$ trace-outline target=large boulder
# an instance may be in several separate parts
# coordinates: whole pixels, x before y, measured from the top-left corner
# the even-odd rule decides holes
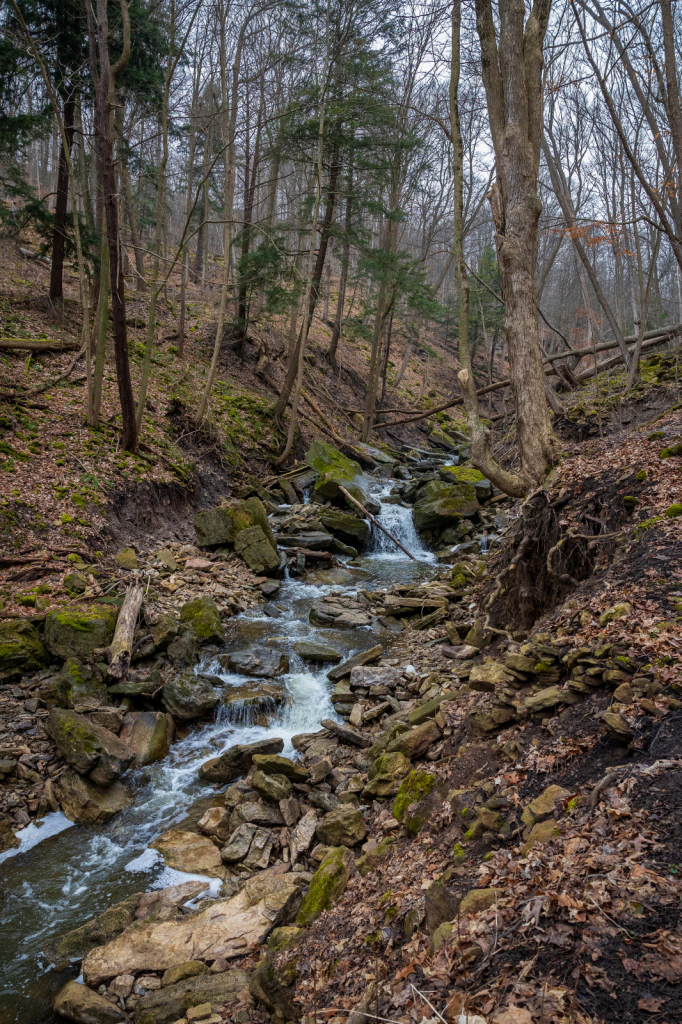
[[[467,483],[473,484],[478,501],[485,501],[490,497],[491,491],[491,482],[478,470],[470,466],[444,466],[439,469],[439,474],[442,480],[448,483],[460,484]]]
[[[217,846],[206,836],[194,832],[172,829],[158,837],[150,846],[161,854],[167,867],[180,871],[204,875],[215,878],[225,878],[226,873]]]
[[[48,652],[39,637],[37,629],[30,622],[10,619],[0,623],[0,683],[40,670],[49,660]]]
[[[108,705],[110,701],[108,690],[104,683],[99,682],[90,667],[77,659],[71,658],[64,664],[52,691],[60,707],[72,709],[84,705],[88,706]]]
[[[96,987],[114,977],[134,972],[163,971],[174,965],[191,960],[213,961],[238,955],[242,956],[264,942],[274,926],[292,922],[301,904],[300,888],[287,875],[279,876],[257,876],[249,880],[241,891],[229,900],[218,900],[205,909],[191,914],[180,914],[174,919],[147,923],[142,921],[130,927],[112,941],[92,951],[83,962],[83,975],[87,984]]]
[[[212,547],[229,545],[233,544],[238,533],[254,525],[254,521],[246,509],[241,504],[236,506],[215,508],[198,513],[194,518],[194,525],[198,545],[204,547]]]
[[[310,660],[325,662],[337,662],[341,661],[342,655],[335,649],[323,643],[311,640],[307,641],[297,641],[294,645],[294,650],[303,658]]]
[[[289,672],[289,659],[287,655],[269,647],[258,647],[248,651],[220,655],[218,660],[223,668],[227,671],[255,678],[276,678]]]
[[[130,1019],[119,1006],[86,986],[75,981],[70,981],[57,992],[53,1006],[56,1012],[62,1017],[80,1024],[116,1024],[116,1022],[126,1022]]]
[[[254,524],[260,527],[270,545],[277,555],[277,543],[273,532],[269,522],[265,508],[260,498],[253,496],[242,503],[242,507],[246,513],[250,516]]]
[[[393,817],[406,826],[408,830],[416,834],[442,804],[446,796],[447,788],[444,782],[433,775],[424,771],[414,770],[402,781],[393,806]]]
[[[174,668],[178,671],[194,667],[198,660],[197,641],[196,636],[192,628],[185,626],[181,626],[176,634],[169,642],[167,648],[167,656]]]
[[[354,859],[352,853],[344,845],[329,850],[323,861],[311,880],[308,891],[304,897],[296,920],[297,924],[305,926],[309,924],[325,910],[329,909],[343,894],[354,867]]]
[[[213,1006],[230,1006],[234,1004],[247,1002],[249,997],[249,976],[247,972],[235,969],[216,974],[203,973],[146,993],[136,1005],[135,1014],[137,1024],[172,1024],[176,1021],[183,1019],[189,1008],[209,1003]]]
[[[365,482],[360,464],[346,456],[329,443],[316,439],[304,457],[305,462],[319,474],[314,486],[314,494],[321,499],[335,501],[342,498],[348,504],[347,500],[339,490],[339,485],[343,486],[364,505],[367,499],[363,486]]]
[[[131,766],[135,755],[115,734],[91,721],[86,717],[73,711],[53,707],[43,725],[46,732],[53,740],[63,758],[81,774],[89,776],[92,782],[100,786],[109,786],[114,782]]]
[[[214,688],[208,679],[190,672],[185,672],[176,676],[167,682],[162,691],[163,704],[175,719],[192,720],[208,713],[216,707],[220,700],[220,691]]]
[[[397,793],[402,779],[412,770],[412,763],[400,752],[381,754],[375,761],[373,766],[368,775],[368,781],[362,793],[364,798],[385,797]]]
[[[107,821],[132,803],[132,795],[122,783],[117,782],[106,789],[93,783],[87,778],[69,767],[60,777],[54,785],[54,793],[67,819],[77,823],[102,823]]]
[[[89,607],[75,606],[56,609],[47,614],[45,625],[45,645],[51,654],[66,661],[71,658],[87,659],[95,649],[107,647],[113,639],[118,611],[110,606],[102,604],[94,604]]]
[[[273,548],[266,534],[260,526],[255,525],[240,532],[235,539],[234,548],[235,552],[240,555],[252,571],[256,573],[267,573],[279,568],[280,562],[279,556]]]
[[[427,438],[431,444],[450,452],[459,451],[460,443],[449,436],[438,424],[434,424],[431,428]]]
[[[306,783],[309,777],[308,769],[290,759],[275,753],[255,753],[252,758],[254,765],[264,773],[273,775],[282,774],[293,782]]]
[[[317,826],[316,834],[320,841],[328,846],[340,846],[351,847],[362,841],[368,833],[361,810],[349,804],[341,804],[325,816]]]
[[[163,759],[169,752],[174,732],[174,723],[171,714],[160,712],[130,712],[125,715],[119,738],[135,754],[134,767],[142,767]]]
[[[436,529],[441,530],[458,522],[461,518],[474,516],[480,510],[474,485],[470,483],[449,485],[441,481],[432,481],[428,495],[418,500],[414,507],[413,513],[414,525],[419,530]]]
[[[82,961],[91,950],[111,940],[134,922],[141,894],[137,893],[123,901],[108,908],[101,914],[91,919],[79,927],[50,940],[42,951],[49,963],[59,970],[65,969],[73,962]]]
[[[325,508],[317,517],[318,521],[328,530],[336,536],[358,548],[362,548],[369,540],[371,533],[370,525],[363,519],[344,511],[334,508]]]
[[[200,643],[224,643],[225,639],[219,614],[214,600],[209,595],[203,595],[183,604],[180,613],[180,621],[189,625]]]
[[[280,737],[273,737],[248,744],[237,744],[226,751],[218,757],[205,761],[198,773],[200,778],[211,783],[227,783],[237,779],[248,771],[252,764],[253,754],[277,753],[282,752],[285,743]]]

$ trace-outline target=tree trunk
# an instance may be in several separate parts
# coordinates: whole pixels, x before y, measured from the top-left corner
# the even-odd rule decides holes
[[[59,157],[56,204],[55,209],[55,225],[53,234],[52,257],[49,296],[52,301],[63,298],[63,269],[65,249],[65,239],[68,197],[69,193],[69,163],[62,143]],[[73,145],[75,102],[73,95],[65,97],[63,108],[63,121],[70,154]],[[72,216],[77,218],[77,210],[72,210]]]
[[[341,335],[350,257],[350,236],[352,228],[352,205],[353,169],[351,160],[349,159],[347,182],[347,191],[344,230],[345,235],[342,254],[339,290],[335,320],[328,352],[327,358],[333,369],[337,368],[336,354]]]
[[[143,295],[146,291],[146,282],[144,270],[144,257],[138,223],[134,208],[130,186],[130,178],[126,162],[123,157],[120,162],[121,172],[121,182],[125,208],[130,229],[134,252],[136,275],[136,292]]]

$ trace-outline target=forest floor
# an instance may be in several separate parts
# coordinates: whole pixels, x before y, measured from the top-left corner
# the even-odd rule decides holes
[[[564,397],[569,415],[557,428],[563,443],[562,462],[545,490],[510,508],[506,539],[471,598],[475,616],[491,595],[493,633],[469,665],[522,664],[524,639],[560,653],[582,702],[518,708],[514,697],[470,688],[440,708],[439,728],[448,741],[418,755],[442,801],[431,805],[416,833],[392,816],[390,803],[374,801],[366,820],[368,853],[389,836],[395,841],[370,872],[352,876],[342,897],[287,948],[269,952],[270,986],[238,1019],[362,1024],[373,1019],[412,1024],[465,1020],[472,1024],[612,1024],[677,1023],[682,1016],[681,862],[682,695],[682,387],[675,372],[660,373],[652,363],[629,402],[621,402],[623,377],[616,372]],[[246,472],[265,477],[282,439],[270,419],[274,394],[254,372],[258,355],[267,354],[276,377],[287,337],[284,323],[257,320],[243,365],[226,345],[207,424],[199,430],[192,423],[210,356],[216,302],[193,292],[184,359],[174,353],[178,298],[163,303],[139,455],[118,451],[114,370],[105,373],[101,431],[85,428],[82,362],[60,384],[1,406],[0,545],[7,561],[44,550],[110,564],[117,549],[132,544],[142,550],[190,539],[193,513],[236,491]],[[46,299],[48,270],[9,245],[0,254],[0,312],[4,337],[78,339],[78,309],[70,293],[62,318]],[[341,342],[337,376],[323,360],[331,331],[315,320],[305,383],[339,435],[357,441],[352,409],[362,409],[367,356],[362,342]],[[432,339],[411,360],[398,393],[388,392],[396,408],[424,408],[456,390],[456,361]],[[68,369],[70,353],[39,357],[4,353],[0,358],[0,388],[37,388]],[[428,635],[407,632],[402,653],[420,673],[435,672],[446,690],[453,672],[452,657]],[[147,299],[128,296],[133,390],[139,383]],[[27,613],[16,563],[0,573],[3,618]],[[64,600],[63,579],[69,564],[57,561],[41,612]],[[612,676],[613,685],[588,686],[574,670],[578,659]],[[319,430],[312,410],[292,456],[299,459]],[[396,436],[425,449],[427,420]],[[528,804],[557,786],[543,813],[523,818]],[[479,890],[480,900],[461,910],[461,898]],[[239,964],[253,971],[263,948]],[[525,537],[528,541],[516,570],[511,563]],[[511,436],[498,434],[499,450],[508,449]],[[545,830],[528,846],[532,824]],[[462,806],[484,824],[474,829]]]

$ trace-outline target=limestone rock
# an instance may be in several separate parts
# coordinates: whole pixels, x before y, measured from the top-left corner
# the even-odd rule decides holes
[[[161,987],[164,988],[182,981],[195,977],[209,973],[209,968],[205,963],[199,960],[195,960],[179,964],[166,970],[163,975],[161,981]]]
[[[271,834],[268,830],[257,827],[253,835],[247,856],[243,859],[243,865],[254,870],[263,870],[268,866],[273,844],[273,839]]]
[[[312,808],[300,820],[293,831],[290,841],[290,846],[292,853],[292,860],[296,860],[301,853],[306,853],[309,849],[318,824],[317,812]]]
[[[67,968],[69,964],[84,959],[91,950],[109,941],[133,923],[141,894],[137,893],[123,901],[108,908],[101,914],[91,919],[79,927],[50,940],[42,951],[49,963],[59,970]]]
[[[256,647],[249,651],[220,655],[219,660],[222,667],[227,671],[255,678],[276,678],[289,672],[289,660],[287,655],[269,647]]]
[[[260,526],[253,526],[240,532],[235,539],[234,548],[235,552],[241,556],[252,571],[259,573],[270,571],[279,568],[280,559],[270,543],[266,534]]]
[[[323,643],[319,643],[314,641],[299,641],[294,644],[294,650],[302,657],[309,660],[325,662],[339,662],[342,656],[337,650]]]
[[[202,547],[213,547],[229,545],[233,544],[238,533],[254,525],[254,521],[247,511],[241,505],[236,507],[220,507],[198,513],[194,518],[194,525],[198,545]]]
[[[119,738],[135,754],[134,767],[142,767],[163,759],[169,752],[174,732],[174,723],[171,714],[160,712],[128,712],[124,718]]]
[[[408,817],[411,806],[421,802],[433,789],[436,783],[436,779],[434,775],[425,771],[413,770],[402,781],[393,805],[393,816],[397,821],[404,823]],[[418,827],[410,829],[416,832],[422,823],[412,822]]]
[[[352,669],[357,666],[362,666],[375,661],[383,655],[384,649],[382,645],[378,644],[357,654],[338,665],[327,673],[327,678],[335,682],[343,677],[351,675]]]
[[[249,989],[254,998],[264,1005],[269,1012],[270,1018],[276,1024],[289,1021],[295,1021],[299,1015],[297,1006],[294,1002],[295,984],[297,973],[297,961],[293,958],[281,964],[274,962],[271,956],[267,954],[256,966],[250,980]]]
[[[255,753],[252,757],[253,764],[263,772],[270,775],[279,774],[284,775],[293,782],[304,783],[308,781],[308,770],[290,759],[274,753]]]
[[[212,686],[206,678],[187,671],[177,675],[167,682],[162,691],[161,697],[164,705],[175,719],[186,720],[192,720],[208,713],[216,707],[220,700],[220,692]]]
[[[330,719],[324,719],[320,722],[323,727],[336,735],[345,743],[349,743],[355,746],[366,748],[371,747],[372,743],[370,738],[366,735]]]
[[[426,752],[431,745],[439,741],[441,737],[441,731],[435,720],[431,719],[400,735],[388,745],[387,752],[401,752],[408,760],[412,761]]]
[[[192,832],[173,829],[164,833],[150,844],[150,848],[158,850],[167,867],[180,871],[204,875],[215,878],[225,878],[225,871],[218,848],[205,836]]]
[[[203,595],[184,604],[180,611],[180,621],[190,625],[200,643],[224,643],[225,639],[219,614],[214,600],[209,595]]]
[[[292,788],[291,782],[287,776],[283,774],[267,774],[261,770],[257,770],[251,778],[252,785],[260,793],[263,798],[277,803],[281,800],[285,800],[290,796]]]
[[[288,923],[295,917],[301,902],[300,888],[286,876],[256,876],[249,880],[240,892],[229,900],[216,901],[203,910],[171,920],[147,923],[141,921],[129,928],[111,942],[92,951],[83,963],[85,982],[94,987],[116,976],[133,972],[164,971],[176,964],[192,959],[211,961],[245,954],[256,946],[263,943],[274,926]],[[168,999],[171,993],[170,987],[160,991]],[[138,1020],[144,1024],[145,1018],[140,1016],[138,1008]]]
[[[242,503],[242,507],[252,519],[255,525],[260,527],[273,550],[277,555],[277,543],[269,521],[267,515],[265,508],[260,498],[253,496]]]
[[[284,748],[284,741],[278,737],[273,737],[250,744],[238,744],[230,748],[218,757],[206,761],[199,770],[199,777],[207,782],[218,783],[231,782],[247,772],[251,766],[253,754],[272,753],[278,753]]]
[[[350,682],[351,688],[361,687],[384,686],[389,689],[395,689],[402,682],[402,669],[384,665],[379,666],[357,665],[350,671]]]
[[[472,667],[468,681],[469,688],[475,691],[482,692],[493,692],[497,685],[509,682],[509,677],[504,671],[504,666],[498,662],[491,661],[480,665],[476,665]]]
[[[532,673],[534,669],[537,659],[534,657],[527,656],[519,653],[508,653],[505,658],[505,666],[515,671],[525,673]]]
[[[373,766],[368,775],[368,781],[363,790],[363,797],[367,799],[371,797],[385,797],[397,793],[401,781],[412,769],[412,763],[400,752],[381,754],[375,761]]]
[[[325,508],[318,518],[319,522],[333,534],[341,537],[342,539],[360,549],[368,542],[371,531],[368,523],[357,516],[334,508]]]
[[[446,691],[428,700],[424,701],[408,713],[408,721],[413,725],[420,725],[437,714],[441,703],[454,699],[458,696],[455,691]]]
[[[413,515],[414,523],[417,530],[442,530],[456,523],[461,519],[473,517],[479,510],[479,504],[473,484],[468,483],[451,485],[439,482],[441,487],[432,488],[425,500],[418,500],[414,507]]]
[[[232,830],[230,824],[231,813],[227,808],[215,807],[210,807],[196,824],[198,828],[204,835],[216,837],[221,842],[226,842],[230,837]]]
[[[376,868],[389,853],[391,848],[395,841],[393,837],[387,836],[370,848],[368,850],[368,843],[363,846],[363,854],[355,863],[356,868],[361,876],[365,876]]]
[[[471,889],[462,900],[459,906],[459,915],[462,916],[466,914],[478,913],[487,909],[494,905],[497,899],[503,896],[503,891],[495,888]]]
[[[53,1005],[56,1012],[61,1016],[81,1024],[111,1024],[130,1020],[125,1013],[119,1006],[87,987],[74,981],[70,981],[59,990]]]
[[[137,569],[138,566],[137,555],[133,547],[127,547],[118,552],[115,558],[117,565],[122,568],[129,570]]]
[[[214,1006],[230,1006],[248,1001],[249,974],[242,970],[230,970],[215,974],[204,974],[190,978],[145,994],[135,1006],[135,1015],[137,1024],[171,1024],[183,1018],[189,1009],[207,1002]]]
[[[243,823],[232,832],[226,845],[221,852],[221,857],[224,862],[228,863],[243,860],[247,855],[249,851],[253,837],[258,829],[258,826],[252,823]]]
[[[132,796],[128,790],[120,781],[107,788],[96,785],[84,776],[69,767],[60,777],[54,785],[54,793],[67,819],[77,823],[104,823],[132,803]]]
[[[532,828],[523,848],[522,855],[525,857],[535,844],[544,845],[558,836],[560,832],[552,818],[545,821],[536,823]]]
[[[308,891],[304,898],[296,919],[297,924],[305,926],[311,923],[325,910],[329,910],[344,892],[354,866],[354,859],[350,850],[342,846],[329,851],[311,880]]]
[[[245,800],[236,807],[231,818],[231,825],[236,828],[240,824],[246,822],[276,827],[284,825],[282,817],[278,809],[261,801]]]
[[[350,805],[341,804],[334,810],[327,814],[317,826],[316,834],[320,841],[329,846],[342,846],[351,847],[362,841],[367,833],[364,819],[360,810]]]
[[[63,666],[57,682],[52,692],[60,707],[71,709],[81,705],[107,705],[109,701],[109,694],[106,686],[97,680],[91,668],[86,664],[81,663],[78,659],[71,658]]]
[[[308,768],[308,782],[312,785],[316,785],[328,776],[332,772],[334,765],[330,757],[322,757]]]
[[[39,637],[38,630],[29,622],[9,619],[0,623],[0,682],[5,682],[39,670],[49,661],[49,654]]]
[[[110,644],[113,638],[117,614],[117,610],[103,604],[95,604],[89,607],[80,605],[57,609],[47,614],[45,625],[45,645],[51,654],[66,661],[71,658],[86,659],[97,648],[105,648]]]
[[[536,713],[546,709],[555,707],[558,703],[562,702],[567,695],[560,687],[555,685],[544,689],[535,694],[528,697],[524,703],[526,708],[532,713]]]
[[[553,816],[555,809],[565,800],[572,795],[569,791],[558,785],[550,785],[537,797],[528,804],[528,810],[532,816],[533,822],[543,821]]]
[[[599,618],[599,625],[604,626],[613,621],[629,617],[632,612],[632,606],[627,600],[614,605],[605,611]]]
[[[124,743],[108,730],[91,722],[88,718],[75,712],[58,708],[52,708],[44,724],[45,731],[53,740],[63,758],[81,774],[88,774],[92,782],[100,786],[109,786],[118,779],[132,764],[135,755]]]
[[[609,734],[613,737],[627,743],[634,737],[634,733],[624,716],[617,712],[606,711],[604,715],[604,721]]]
[[[290,797],[279,801],[279,809],[285,824],[290,827],[294,825],[298,820],[300,816],[300,807],[298,802],[294,797]]]

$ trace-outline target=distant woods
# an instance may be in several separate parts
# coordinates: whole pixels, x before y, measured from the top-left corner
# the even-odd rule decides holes
[[[8,238],[31,226],[50,261],[49,297],[58,311],[67,271],[78,275],[88,387],[86,416],[93,429],[99,425],[104,363],[110,351],[119,384],[123,447],[136,449],[143,426],[159,303],[170,299],[177,314],[177,356],[183,359],[192,295],[214,304],[216,321],[202,395],[194,412],[198,424],[208,413],[221,354],[228,345],[242,361],[264,358],[251,342],[254,327],[272,317],[283,340],[281,350],[264,354],[282,364],[273,414],[286,437],[277,462],[287,459],[295,434],[308,340],[313,323],[323,321],[329,334],[328,363],[336,371],[342,338],[366,355],[366,399],[359,436],[368,441],[412,353],[437,337],[459,360],[475,461],[506,490],[525,494],[554,461],[550,411],[561,416],[562,403],[542,364],[565,351],[567,388],[575,361],[571,348],[593,352],[580,368],[597,364],[602,346],[614,342],[633,388],[647,333],[682,321],[682,110],[677,73],[682,38],[677,5],[572,0],[568,3],[470,0],[450,6],[343,0],[239,3],[232,0],[7,0],[0,17],[0,230]],[[510,376],[522,469],[512,481],[491,460],[475,390]],[[141,380],[132,387],[125,305],[135,295],[149,305]]]

